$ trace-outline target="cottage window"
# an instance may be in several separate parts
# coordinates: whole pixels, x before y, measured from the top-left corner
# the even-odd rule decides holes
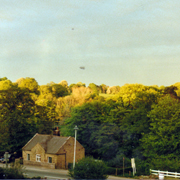
[[[27,154],[27,160],[30,160],[30,154]]]
[[[38,154],[36,154],[36,160],[37,162],[41,162],[41,156]]]
[[[48,157],[48,163],[52,163],[52,157]]]

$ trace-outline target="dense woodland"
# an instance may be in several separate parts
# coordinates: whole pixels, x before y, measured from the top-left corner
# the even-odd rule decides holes
[[[179,157],[180,153],[180,83],[176,83],[168,87],[148,86],[140,84],[126,84],[122,86],[116,86],[110,87],[104,84],[98,85],[91,83],[87,86],[81,82],[74,84],[68,85],[67,81],[64,80],[57,84],[52,81],[46,85],[38,85],[37,81],[33,78],[21,78],[14,82],[6,78],[0,78],[0,152],[2,155],[5,151],[21,153],[21,149],[32,137],[35,133],[48,134],[52,134],[54,127],[59,127],[61,136],[74,136],[74,126],[77,125],[79,129],[77,139],[85,148],[87,156],[93,156],[94,158],[104,160],[110,167],[122,167],[123,157],[125,158],[125,165],[130,167],[130,160],[133,156],[136,160],[137,167],[141,172],[146,171],[150,168],[175,171],[180,171]]]

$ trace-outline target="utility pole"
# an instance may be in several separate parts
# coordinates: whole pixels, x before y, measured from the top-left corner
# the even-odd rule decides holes
[[[77,124],[74,129],[75,131],[75,136],[74,149],[74,155],[73,166],[73,170],[75,166],[75,162],[76,148],[76,141],[77,131],[78,129]]]

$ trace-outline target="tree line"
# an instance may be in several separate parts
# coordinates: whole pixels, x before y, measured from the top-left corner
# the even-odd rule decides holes
[[[130,158],[135,157],[140,172],[146,172],[151,168],[175,171],[179,171],[180,137],[180,83],[165,87],[151,86],[147,86],[140,84],[126,84],[120,87],[116,87],[118,90],[112,95],[107,94],[108,86],[104,85],[100,86],[90,83],[88,87],[83,83],[72,84],[68,86],[67,81],[62,81],[57,84],[52,82],[45,85],[38,85],[37,81],[33,78],[22,78],[13,83],[6,78],[0,78],[0,153],[7,151],[21,153],[21,149],[35,133],[51,134],[54,127],[59,126],[60,132],[62,136],[74,136],[74,126],[77,125],[79,129],[77,139],[85,148],[87,156],[93,156],[94,158],[104,160],[109,166],[122,168],[123,164],[122,158],[125,158],[128,167],[130,163]]]

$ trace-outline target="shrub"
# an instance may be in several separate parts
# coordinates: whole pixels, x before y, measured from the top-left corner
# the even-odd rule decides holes
[[[116,173],[116,168],[111,167],[107,167],[106,169],[106,173],[109,175],[115,175]]]
[[[121,168],[123,167],[123,157],[124,159],[124,167],[127,168],[125,167],[130,167],[131,165],[131,159],[127,158],[124,154],[117,154],[119,155],[115,155],[117,156],[111,159],[112,160],[107,161],[107,165],[110,167]]]
[[[12,162],[10,168],[2,168],[2,170],[0,170],[0,178],[5,179],[25,179],[25,176],[23,174],[23,167],[24,166],[20,165],[21,164],[17,162],[13,162],[13,164]],[[1,177],[1,172],[3,173],[3,177]]]
[[[137,159],[136,160],[136,172],[137,170],[136,175],[140,176],[141,175],[150,175],[150,167],[148,162],[143,160]]]
[[[42,179],[41,176],[35,176],[30,179]]]
[[[97,160],[92,159],[94,158],[89,157],[81,159],[78,163],[75,164],[75,168],[73,169],[69,169],[69,175],[75,179],[106,179],[107,177],[107,167],[103,161]]]
[[[4,172],[5,174],[4,179],[25,179],[24,175],[22,174],[24,173],[19,172],[19,170],[15,168],[7,168],[9,169],[5,169]]]
[[[73,163],[68,163],[68,169],[72,169],[73,167]]]
[[[179,161],[179,159],[177,158],[166,158],[168,157],[163,158],[159,157],[160,158],[152,159],[151,158],[150,165],[150,169],[154,169],[157,170],[155,169],[159,170],[158,169],[163,171],[178,172],[180,168]]]
[[[0,167],[0,179],[4,179],[4,169]]]

